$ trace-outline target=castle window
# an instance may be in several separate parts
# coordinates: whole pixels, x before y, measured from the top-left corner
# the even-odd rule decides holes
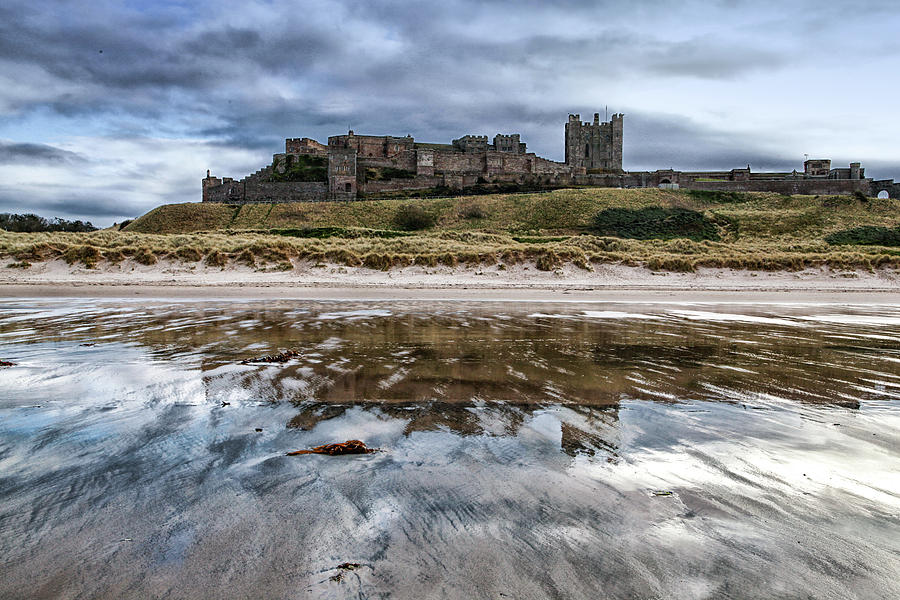
[[[587,144],[585,146],[585,158],[589,158],[590,156],[590,146],[591,145]]]
[[[345,192],[350,192],[352,191],[352,187],[351,183],[345,183]]]

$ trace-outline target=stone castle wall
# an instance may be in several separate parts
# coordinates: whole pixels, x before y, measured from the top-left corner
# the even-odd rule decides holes
[[[236,181],[205,187],[203,202],[219,202],[231,204],[264,203],[310,202],[326,201],[327,197],[328,187],[326,182],[286,182],[254,181]]]
[[[711,191],[772,192],[787,195],[848,195],[858,191],[868,195],[870,191],[870,180],[798,179],[774,180],[730,181],[713,182],[699,181],[692,181],[684,188]]]
[[[307,182],[273,181],[273,166],[266,167],[239,181],[208,176],[203,181],[203,201],[231,203],[348,200],[395,191],[428,189],[442,186],[455,189],[508,182],[553,187],[576,185],[631,188],[666,186],[715,191],[765,191],[786,194],[845,194],[860,192],[874,196],[883,189],[893,197],[900,197],[900,185],[891,180],[875,182],[866,178],[860,163],[851,163],[849,168],[832,168],[829,159],[806,160],[803,172],[779,173],[752,173],[748,167],[729,171],[688,172],[669,170],[646,172],[626,172],[622,169],[623,115],[615,113],[608,122],[600,122],[598,112],[592,122],[582,122],[579,115],[570,115],[565,127],[565,163],[555,162],[527,152],[518,134],[496,135],[490,144],[486,136],[466,135],[448,144],[417,144],[412,137],[376,136],[348,134],[329,137],[327,146],[309,138],[290,138],[285,141],[285,153],[274,155],[273,164],[283,174],[294,156],[313,155],[327,158],[327,179],[322,169],[310,171],[316,178],[320,172],[325,181]]]

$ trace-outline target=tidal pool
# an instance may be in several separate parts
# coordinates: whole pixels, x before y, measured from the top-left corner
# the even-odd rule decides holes
[[[900,305],[584,304],[248,301],[72,300],[0,300],[0,358],[16,363],[0,371],[0,598],[897,598],[900,592]],[[361,456],[284,456],[288,451],[356,438],[382,451]],[[243,360],[286,350],[300,353],[283,364],[240,364]]]

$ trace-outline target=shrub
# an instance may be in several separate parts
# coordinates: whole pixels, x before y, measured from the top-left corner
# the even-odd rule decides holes
[[[276,159],[273,163],[272,168],[271,181],[319,182],[327,182],[327,157],[307,155],[285,155],[285,167],[283,172],[279,172],[280,160]]]
[[[236,262],[247,264],[247,265],[252,267],[256,265],[256,261],[253,252],[249,249],[243,249],[235,258]]]
[[[512,236],[512,240],[520,243],[529,244],[534,244],[551,243],[564,241],[569,239],[570,236]]]
[[[652,270],[663,270],[679,272],[695,272],[695,265],[689,260],[684,258],[666,257],[653,257],[647,261],[647,267]]]
[[[678,208],[648,207],[641,209],[609,208],[599,212],[593,219],[593,229],[600,234],[635,239],[663,239],[686,238],[696,241],[705,240],[719,241],[720,237],[716,223],[699,212],[687,209]]]
[[[119,250],[112,249],[114,250],[107,250],[103,252],[103,258],[109,262],[115,264],[120,262],[125,259],[125,255]]]
[[[671,251],[683,254],[696,254],[701,253],[705,250],[702,245],[688,239],[680,238],[668,243]]]
[[[350,250],[341,248],[343,249],[331,250],[327,251],[325,254],[326,259],[332,262],[349,266],[360,266],[362,262],[357,254]]]
[[[573,237],[568,239],[567,245],[578,247],[588,251],[601,252],[612,252],[627,251],[629,243],[617,238],[607,237],[597,237],[589,235],[582,235]]]
[[[102,257],[101,251],[96,247],[89,245],[81,245],[83,246],[71,247],[65,252],[64,257],[65,261],[69,264],[80,262],[92,269]]]
[[[393,267],[397,266],[401,267],[413,264],[414,260],[412,256],[404,254],[399,254],[372,252],[362,257],[362,265],[373,269],[388,270]]]
[[[180,247],[176,252],[177,257],[184,261],[191,262],[195,262],[200,261],[203,257],[202,253],[196,248],[192,247]]]
[[[483,207],[477,204],[469,204],[460,208],[459,217],[467,220],[485,218],[487,214]]]
[[[89,222],[83,222],[79,220],[71,221],[59,218],[47,219],[34,214],[18,214],[2,213],[0,217],[0,230],[23,233],[46,232],[89,232],[98,230]]]
[[[535,264],[538,269],[544,271],[550,271],[562,265],[562,260],[558,254],[552,250],[549,250],[540,254],[535,261]]]
[[[290,262],[290,256],[287,250],[283,247],[266,245],[266,244],[255,243],[247,249],[252,253],[255,258],[262,262]]]
[[[288,237],[305,238],[324,239],[332,237],[338,237],[350,239],[363,238],[381,238],[388,239],[408,236],[412,234],[406,232],[385,230],[379,230],[360,228],[350,228],[331,226],[323,227],[294,228],[272,229],[267,232],[269,233]]]
[[[695,190],[687,190],[688,195],[697,200],[709,203],[733,203],[746,202],[752,197],[747,194],[731,191],[717,191]]]
[[[430,267],[436,267],[438,263],[437,258],[434,254],[420,254],[415,257],[414,262],[415,265]]]
[[[840,231],[828,235],[824,238],[827,243],[833,245],[870,245],[893,246],[900,246],[900,227],[892,228],[872,226],[864,226]]]
[[[150,249],[146,248],[141,248],[134,254],[133,259],[140,264],[147,265],[152,265],[157,263],[157,257]]]
[[[228,260],[228,256],[223,252],[216,250],[212,250],[206,257],[205,262],[208,266],[219,267],[223,267],[227,264]]]
[[[408,204],[399,208],[395,214],[393,221],[395,225],[401,230],[410,231],[425,229],[434,225],[436,221],[435,217],[427,212],[421,205]]]

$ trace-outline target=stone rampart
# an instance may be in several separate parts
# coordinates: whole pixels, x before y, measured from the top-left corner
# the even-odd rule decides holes
[[[323,182],[279,182],[254,180],[248,181],[235,181],[207,187],[204,191],[204,202],[219,202],[231,204],[262,203],[313,202],[327,200],[327,184]]]
[[[681,186],[690,189],[711,191],[772,192],[787,195],[848,195],[858,191],[868,195],[870,180],[797,179],[771,180],[732,181],[711,182],[707,181],[691,181]]]

